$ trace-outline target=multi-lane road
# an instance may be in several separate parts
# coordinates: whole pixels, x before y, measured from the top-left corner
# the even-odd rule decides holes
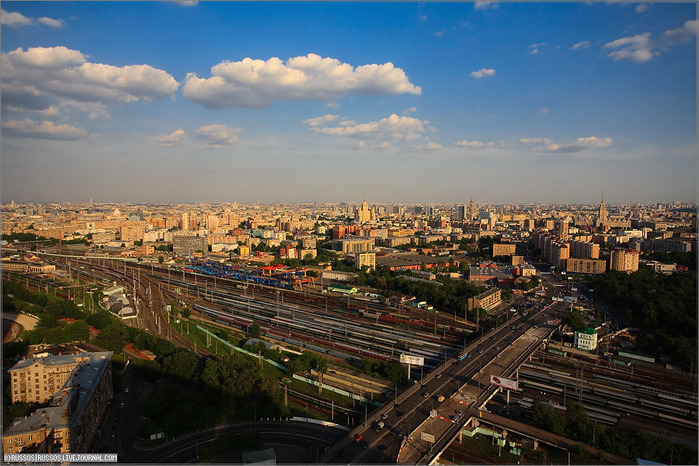
[[[449,438],[462,427],[467,418],[462,415],[455,422],[451,416],[459,416],[458,411],[464,411],[465,407],[482,405],[495,390],[489,383],[489,375],[507,376],[515,370],[553,329],[554,325],[548,326],[543,325],[553,318],[559,304],[553,303],[539,309],[532,310],[526,319],[516,318],[465,348],[470,356],[459,362],[452,358],[436,368],[420,383],[415,384],[399,396],[395,404],[389,403],[360,426],[354,429],[349,436],[332,448],[321,458],[321,462],[336,463],[376,463],[395,462],[415,464],[429,454],[429,446],[423,438],[423,432],[433,436],[438,444],[442,438]],[[377,422],[383,422],[383,428],[377,429]]]

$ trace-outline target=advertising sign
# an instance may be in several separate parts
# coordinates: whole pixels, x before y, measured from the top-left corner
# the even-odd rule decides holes
[[[404,364],[409,364],[413,365],[422,366],[424,365],[424,357],[415,356],[404,353],[400,355],[400,362]]]
[[[491,385],[493,385],[504,388],[510,390],[518,390],[518,382],[512,380],[491,375],[490,380]]]

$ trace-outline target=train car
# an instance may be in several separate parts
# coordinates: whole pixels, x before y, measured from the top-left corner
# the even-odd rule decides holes
[[[668,404],[644,399],[640,399],[639,402],[642,406],[650,407],[658,410],[659,411],[666,411],[670,412],[687,417],[691,414],[689,409],[679,407]]]
[[[688,428],[696,431],[698,427],[696,420],[692,420],[682,419],[675,416],[666,415],[662,413],[658,415],[658,419],[662,421]]]
[[[562,389],[557,387],[553,387],[549,385],[544,384],[527,380],[520,379],[519,383],[526,387],[527,387],[544,392],[549,393],[562,394]]]

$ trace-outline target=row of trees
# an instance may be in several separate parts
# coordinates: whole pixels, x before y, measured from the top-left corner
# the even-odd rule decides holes
[[[602,450],[622,457],[631,459],[642,458],[666,464],[697,464],[697,450],[680,445],[676,445],[662,437],[643,432],[629,432],[591,421],[581,405],[575,403],[567,406],[567,410],[563,413],[549,405],[535,401],[532,410],[532,422],[535,426],[549,431],[596,447]]]
[[[391,293],[400,293],[406,295],[411,295],[428,302],[441,310],[457,314],[462,314],[466,308],[467,300],[481,292],[482,288],[463,280],[456,280],[444,275],[439,275],[434,282],[417,281],[411,280],[400,274],[391,271],[386,267],[379,267],[375,270],[363,270],[358,272],[357,285],[362,286],[367,286],[375,288],[390,296]]]
[[[589,279],[589,286],[594,289],[596,294],[606,300],[621,313],[626,326],[642,328],[647,336],[648,347],[646,350],[657,355],[669,355],[675,364],[681,366],[683,370],[688,370],[697,364],[697,275],[695,270],[685,273],[675,273],[668,276],[654,273],[650,268],[642,267],[637,272],[630,274],[612,271],[603,276],[596,276]]]

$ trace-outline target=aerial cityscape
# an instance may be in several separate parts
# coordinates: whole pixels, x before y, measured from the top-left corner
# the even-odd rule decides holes
[[[365,2],[8,2],[0,10],[2,118],[0,171],[3,343],[3,460],[9,463],[83,462],[271,464],[698,464],[698,399],[696,3]]]

